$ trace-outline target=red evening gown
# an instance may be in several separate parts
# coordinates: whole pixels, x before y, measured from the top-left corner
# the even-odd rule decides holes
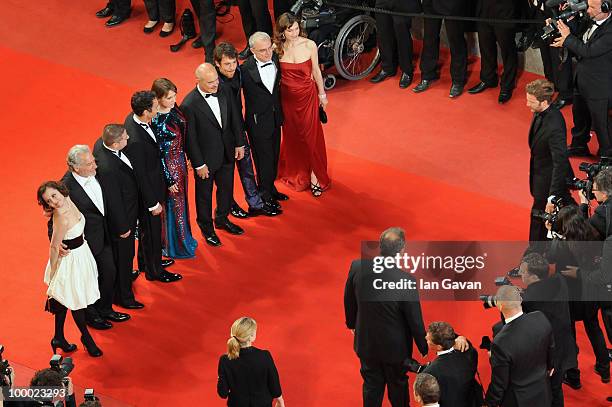
[[[310,188],[311,170],[315,174],[321,187],[324,189],[330,186],[330,179],[327,173],[327,162],[326,149],[323,130],[319,117],[319,101],[317,88],[312,76],[312,63],[310,59],[301,63],[293,63],[281,62],[281,97],[284,119],[282,130],[283,135],[279,163],[278,178],[295,190],[300,191]]]

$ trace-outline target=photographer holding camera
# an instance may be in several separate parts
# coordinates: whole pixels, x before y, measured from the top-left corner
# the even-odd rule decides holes
[[[580,208],[585,217],[589,218],[589,221],[599,234],[602,240],[605,239],[612,234],[612,228],[608,224],[612,222],[612,207],[610,203],[610,197],[612,197],[612,168],[604,168],[593,178],[592,191],[592,196],[588,191],[582,190],[579,195],[581,203]],[[590,199],[594,199],[597,201],[598,205],[591,217],[589,215]]]
[[[551,46],[556,47],[565,47],[575,55],[578,61],[576,66],[575,81],[576,87],[572,109],[574,124],[572,131],[572,140],[569,150],[569,154],[579,156],[590,154],[587,144],[590,139],[590,132],[593,128],[599,141],[599,155],[606,155],[612,145],[611,135],[609,133],[609,121],[608,110],[612,103],[612,24],[610,20],[612,5],[611,0],[588,0],[587,14],[589,18],[583,21],[568,23],[572,25],[572,29],[562,20],[556,21],[560,36],[554,40]]]

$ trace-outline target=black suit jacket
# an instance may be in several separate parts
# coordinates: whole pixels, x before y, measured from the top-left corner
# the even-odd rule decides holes
[[[257,137],[259,134],[271,137],[275,128],[282,125],[283,119],[282,108],[280,98],[280,85],[281,73],[278,58],[275,53],[272,59],[277,71],[272,93],[270,93],[263,83],[254,56],[250,56],[241,66],[242,78],[242,87],[245,100],[245,123],[250,137]]]
[[[102,139],[98,139],[94,147],[94,155],[98,166],[97,173],[97,177],[105,184],[105,198],[109,230],[113,239],[119,239],[119,236],[125,233],[129,230],[133,230],[136,225],[139,207],[138,186],[134,171],[118,157],[108,149],[103,146]],[[128,158],[133,163],[130,156],[126,154]]]
[[[569,34],[563,45],[574,54],[578,60],[575,70],[575,82],[580,93],[584,98],[591,99],[612,99],[612,50],[612,16],[594,31],[591,37],[586,44],[583,42],[581,34],[585,28],[577,30],[578,35]]]
[[[612,234],[612,208],[608,209],[611,219],[609,228],[606,221],[608,215],[606,213],[607,210],[606,207],[612,205],[611,198],[609,198],[596,207],[593,213],[589,219],[590,224],[597,230],[599,234],[601,239],[605,239],[608,235]],[[580,207],[585,217],[588,217],[588,212],[589,208],[587,204],[581,204]]]
[[[423,0],[422,4],[423,10],[426,13],[438,14],[448,16],[452,15],[457,16],[463,16],[467,14],[469,9],[469,0]]]
[[[67,171],[61,181],[66,185],[69,190],[69,196],[79,210],[85,217],[86,221],[84,233],[85,238],[94,256],[99,254],[103,249],[106,244],[110,244],[110,237],[106,217],[102,214],[83,188],[75,178],[71,171]],[[99,176],[96,177],[101,187],[104,207],[105,212],[107,209],[105,194],[105,182],[101,180]]]
[[[416,281],[409,274],[398,269],[385,270],[383,274],[374,274],[372,270],[372,260],[354,260],[351,265],[345,287],[344,298],[346,325],[349,329],[355,329],[354,344],[355,353],[362,359],[368,359],[388,363],[399,363],[412,356],[412,343],[415,342],[421,354],[426,354],[428,349],[417,290],[398,290],[394,293],[372,289],[373,280],[381,276],[387,281]]]
[[[224,83],[219,83],[218,98],[221,113],[222,127],[218,122],[208,104],[196,87],[184,98],[181,108],[186,117],[188,124],[186,143],[186,152],[194,169],[206,164],[210,170],[214,171],[221,167],[225,160],[233,162],[235,155],[235,148],[245,145],[241,115],[237,110],[237,105],[231,92]]]
[[[568,289],[564,278],[557,274],[554,275],[544,280],[533,283],[526,288],[523,294],[523,301],[522,306],[524,312],[540,311],[546,316],[552,327],[555,344],[555,368],[561,372],[577,367],[577,351],[574,340],[572,335],[571,326]]]
[[[432,375],[437,379],[440,389],[440,406],[465,407],[473,407],[473,399],[474,383],[478,360],[478,354],[474,348],[471,346],[466,352],[453,351],[439,356],[428,365],[423,371]]]
[[[217,391],[220,397],[228,399],[228,407],[271,407],[273,399],[280,397],[282,393],[278,373],[270,352],[253,347],[241,348],[239,358],[231,360],[225,355],[221,356],[218,366],[218,376]]]
[[[127,147],[124,149],[133,166],[138,184],[143,206],[142,211],[154,207],[157,203],[164,204],[166,200],[166,194],[167,188],[163,172],[161,149],[157,143],[142,126],[134,121],[132,112],[126,116],[124,124],[127,133],[129,137]]]
[[[476,15],[481,18],[502,19],[513,19],[518,17],[522,9],[522,3],[527,0],[478,0],[476,7]]]
[[[525,314],[505,325],[493,340],[491,350],[491,359],[492,375],[491,382],[487,391],[485,403],[489,406],[516,407],[523,406],[550,406],[551,400],[550,382],[548,372],[553,367],[554,343],[552,328],[544,313],[538,311]]]
[[[535,114],[529,132],[529,144],[531,152],[530,163],[530,192],[535,199],[545,200],[551,195],[566,197],[570,196],[566,180],[573,178],[573,172],[568,159],[566,143],[566,125],[563,116],[556,107],[552,106],[538,114],[541,118],[537,120]]]

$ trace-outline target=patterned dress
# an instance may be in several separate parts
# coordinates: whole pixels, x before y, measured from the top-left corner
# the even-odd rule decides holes
[[[176,106],[167,113],[159,113],[152,119],[152,126],[155,132],[161,152],[163,170],[167,186],[177,185],[179,191],[174,193],[169,190],[164,213],[165,220],[162,224],[164,229],[163,234],[164,238],[163,251],[164,255],[171,258],[191,258],[195,256],[197,242],[192,236],[190,224],[187,197],[187,167],[184,147],[186,132],[186,121],[184,116]]]

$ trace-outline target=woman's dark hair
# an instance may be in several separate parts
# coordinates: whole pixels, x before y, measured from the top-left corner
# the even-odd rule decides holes
[[[601,240],[598,232],[585,217],[579,207],[573,205],[560,208],[558,215],[558,228],[566,240],[569,248],[575,259],[581,264],[588,265],[593,263],[595,258],[601,254],[601,247],[596,242]]]
[[[47,181],[42,183],[39,187],[37,191],[37,198],[38,204],[42,206],[46,210],[51,210],[50,206],[43,200],[43,195],[48,188],[52,188],[57,190],[65,197],[69,196],[69,191],[67,187],[61,182],[57,181]]]
[[[158,99],[165,97],[171,91],[177,92],[177,87],[173,82],[166,78],[159,78],[153,81],[151,90],[155,95]]]
[[[275,45],[275,50],[281,59],[284,53],[283,45],[285,41],[285,37],[284,32],[294,24],[297,23],[300,31],[299,35],[303,37],[307,37],[305,32],[298,17],[291,12],[284,13],[278,18],[277,23],[274,29],[273,38],[273,42]]]

